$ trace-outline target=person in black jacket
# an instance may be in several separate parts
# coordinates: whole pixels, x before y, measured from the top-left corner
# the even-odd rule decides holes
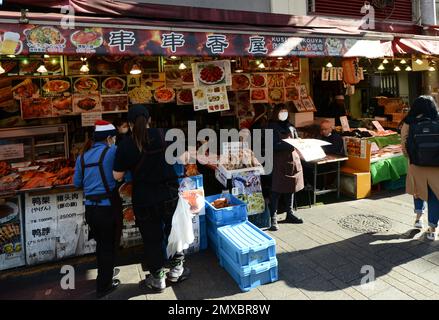
[[[183,266],[184,258],[183,252],[176,253],[170,262],[171,266],[169,273],[165,274],[165,267],[166,259],[164,251],[164,240],[168,238],[171,230],[173,215],[177,206],[179,196],[178,191],[179,185],[177,176],[173,166],[166,161],[166,149],[169,145],[165,140],[165,129],[150,128],[151,118],[145,105],[133,105],[128,112],[128,121],[132,130],[132,135],[125,138],[118,147],[115,158],[113,176],[119,182],[124,176],[126,172],[130,172],[133,180],[132,203],[137,225],[143,239],[147,265],[151,275],[145,279],[145,285],[157,292],[163,292],[166,287],[166,278],[172,282],[179,282],[189,278],[190,270]]]
[[[322,147],[326,154],[343,155],[345,154],[344,147],[343,138],[337,133],[333,129],[332,123],[328,120],[323,120],[320,124],[320,140],[322,140],[331,143],[331,145],[324,146]]]

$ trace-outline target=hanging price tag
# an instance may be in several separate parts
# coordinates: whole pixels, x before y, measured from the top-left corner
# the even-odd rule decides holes
[[[90,126],[94,126],[96,121],[98,120],[102,120],[102,113],[83,113],[81,114],[81,118],[82,126],[85,127]]]

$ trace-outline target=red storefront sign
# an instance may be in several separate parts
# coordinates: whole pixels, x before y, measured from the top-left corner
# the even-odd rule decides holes
[[[121,55],[160,55],[167,56],[171,55],[182,56],[300,56],[305,57],[328,56],[361,56],[373,58],[393,55],[388,46],[381,44],[379,40],[367,40],[337,37],[307,37],[273,36],[253,34],[236,34],[217,32],[186,32],[121,28],[84,27],[65,30],[57,26],[43,25],[10,25],[2,24],[0,28],[1,38],[14,38],[10,32],[19,38],[14,54],[42,54],[46,53],[71,55],[76,54],[89,54],[94,53],[104,55],[112,54]],[[8,54],[4,51],[5,45],[1,45],[1,54]]]

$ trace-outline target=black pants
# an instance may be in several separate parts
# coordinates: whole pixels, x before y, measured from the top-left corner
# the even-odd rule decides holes
[[[272,218],[277,213],[278,209],[279,201],[282,196],[284,196],[287,213],[288,215],[290,214],[294,214],[294,193],[281,193],[273,192],[271,193],[270,206],[270,214]]]
[[[86,206],[85,218],[87,223],[90,227],[90,233],[96,242],[97,270],[98,268],[97,285],[97,291],[100,292],[104,291],[112,285],[113,271],[115,262],[116,244],[116,218],[114,214],[112,206]]]
[[[136,217],[136,224],[139,228],[143,240],[146,259],[146,264],[151,274],[156,275],[163,271],[166,263],[165,246],[165,241],[169,236],[172,225],[172,219],[177,203],[170,206],[166,206],[162,204],[153,207],[133,205],[133,209]],[[177,253],[171,260],[171,264],[172,266],[180,264],[184,261],[184,253]]]

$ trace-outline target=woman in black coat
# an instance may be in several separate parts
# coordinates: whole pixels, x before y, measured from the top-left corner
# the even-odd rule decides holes
[[[289,113],[285,105],[279,104],[274,109],[271,121],[267,129],[273,129],[273,152],[272,191],[270,204],[271,222],[271,230],[275,231],[278,230],[277,215],[279,199],[284,195],[287,207],[287,221],[293,223],[303,223],[302,219],[294,215],[294,193],[303,189],[304,185],[303,173],[300,158],[294,147],[282,140],[292,138],[298,138],[296,130],[288,120]]]

